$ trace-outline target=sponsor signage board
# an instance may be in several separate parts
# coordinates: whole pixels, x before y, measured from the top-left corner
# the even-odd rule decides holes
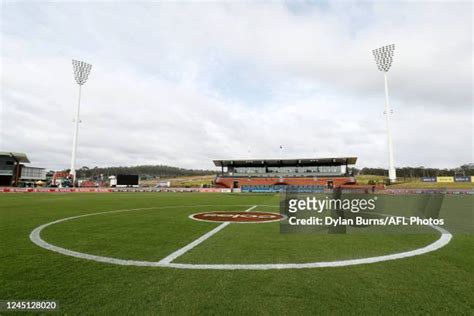
[[[450,176],[438,176],[437,178],[437,182],[440,183],[450,183],[454,182],[454,177]]]
[[[457,182],[471,182],[471,178],[473,177],[467,176],[458,176],[454,178],[454,181]]]

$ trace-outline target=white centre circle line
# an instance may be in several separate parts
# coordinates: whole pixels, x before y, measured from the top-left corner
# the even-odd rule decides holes
[[[208,207],[231,206],[251,206],[249,205],[186,205],[182,206],[154,207],[117,210],[87,214],[69,217],[50,222],[36,227],[29,235],[30,240],[37,245],[42,248],[68,256],[105,263],[129,266],[173,268],[182,269],[217,270],[261,270],[284,269],[297,269],[314,268],[339,267],[375,263],[413,257],[435,251],[447,245],[452,240],[452,234],[448,231],[438,226],[430,225],[426,225],[441,233],[440,238],[427,246],[409,251],[379,256],[356,259],[302,263],[248,264],[203,264],[171,263],[164,263],[160,261],[148,261],[119,259],[110,257],[100,256],[74,251],[51,244],[45,241],[41,237],[41,233],[44,228],[67,221],[75,219],[106,214],[126,212],[155,209],[165,209],[189,207]],[[378,215],[391,216],[385,214]]]

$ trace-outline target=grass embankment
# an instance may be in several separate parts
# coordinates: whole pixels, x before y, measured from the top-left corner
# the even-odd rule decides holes
[[[182,177],[168,178],[164,178],[149,180],[142,180],[140,185],[145,185],[153,187],[157,185],[158,182],[162,182],[171,181],[171,187],[194,187],[211,186],[215,178],[215,175],[204,175],[202,176],[190,176]]]
[[[474,183],[470,182],[455,182],[451,183],[423,182],[422,183],[421,178],[397,178],[398,182],[389,186],[390,188],[399,189],[444,189],[442,188],[451,189],[474,189]],[[372,179],[377,184],[382,184],[386,182],[386,177],[382,176],[366,175],[357,175],[356,178],[358,184],[368,184]]]
[[[474,183],[470,182],[437,183],[422,182],[420,178],[399,178],[398,183],[390,185],[390,188],[401,189],[444,189],[442,188],[451,189],[474,189]],[[141,181],[141,183],[150,186],[155,186],[158,181],[171,181],[171,187],[193,187],[212,186],[215,176],[216,175],[206,175],[204,176],[193,176],[170,178],[165,178],[157,180],[149,180]],[[374,181],[377,184],[384,184],[386,180],[386,176],[366,175],[358,175],[356,178],[358,184],[365,185],[369,184],[370,181]]]

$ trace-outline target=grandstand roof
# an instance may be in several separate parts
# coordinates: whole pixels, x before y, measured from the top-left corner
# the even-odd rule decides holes
[[[25,153],[9,152],[0,152],[0,156],[6,156],[15,158],[17,160],[22,163],[30,163],[30,162],[26,154]]]
[[[223,167],[233,166],[236,167],[247,167],[270,166],[326,166],[349,165],[353,165],[357,162],[357,157],[342,157],[338,158],[307,158],[285,159],[240,159],[218,160],[212,160],[216,166]]]

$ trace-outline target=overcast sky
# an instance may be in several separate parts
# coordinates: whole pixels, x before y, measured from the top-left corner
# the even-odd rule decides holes
[[[85,1],[68,2],[16,1],[1,0],[1,72],[0,151],[26,152],[34,166],[58,169],[69,167],[78,88],[73,79],[71,59],[79,59],[93,64],[92,72],[83,88],[77,167],[162,164],[190,168],[213,168],[212,158],[312,157],[359,156],[357,167],[386,167],[388,160],[384,114],[383,74],[377,70],[371,50],[394,42],[396,46],[394,62],[389,73],[390,102],[395,112],[392,117],[395,166],[455,167],[473,161],[473,47],[472,2],[387,1],[356,3],[349,2],[229,3],[218,2],[188,3]]]

